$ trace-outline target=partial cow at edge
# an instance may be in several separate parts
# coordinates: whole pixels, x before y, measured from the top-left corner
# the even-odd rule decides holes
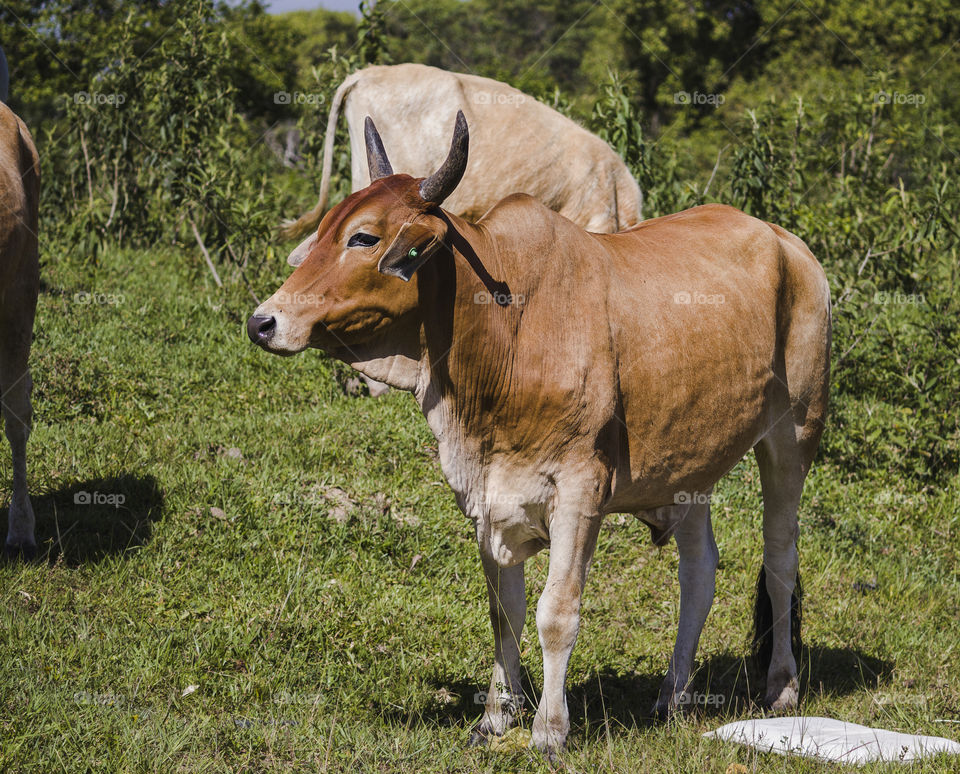
[[[373,183],[335,207],[303,249],[299,267],[247,322],[250,339],[269,352],[286,355],[317,347],[373,378],[413,393],[438,443],[440,465],[461,510],[473,522],[487,584],[496,655],[485,710],[474,737],[479,744],[515,725],[522,694],[520,640],[526,613],[524,561],[549,546],[549,573],[535,612],[543,659],[543,689],[532,727],[532,744],[552,755],[563,747],[570,727],[564,679],[579,629],[582,594],[604,514],[633,513],[651,526],[660,543],[673,534],[679,551],[680,610],[677,638],[655,709],[661,715],[684,707],[698,641],[714,597],[718,552],[711,525],[710,494],[716,482],[752,449],[759,467],[763,499],[763,561],[756,601],[757,646],[766,667],[765,704],[775,711],[790,711],[798,704],[798,505],[823,430],[828,398],[831,316],[829,285],[820,265],[799,237],[730,207],[710,204],[649,221],[617,234],[590,234],[524,194],[506,197],[474,225],[440,207],[460,186],[468,158],[468,129],[461,112],[450,152],[438,170],[424,180],[394,173],[374,124],[367,121],[367,151]]]
[[[7,62],[2,48],[0,48],[0,102],[7,102],[8,98],[9,84],[9,74]]]
[[[38,154],[26,125],[4,104],[0,102],[0,395],[5,432],[12,449],[13,483],[6,546],[7,554],[30,556],[35,554],[34,515],[28,491],[26,469],[26,447],[32,423],[31,389],[32,385],[28,364],[39,285],[38,236],[38,218],[40,183]]]
[[[394,155],[395,166],[414,177],[427,177],[442,164],[447,140],[442,134],[443,119],[463,110],[471,131],[470,157],[462,185],[445,204],[447,211],[476,221],[500,200],[513,193],[527,193],[589,231],[611,233],[633,226],[642,220],[642,193],[619,155],[606,143],[570,119],[507,84],[478,76],[451,72],[419,64],[368,67],[349,75],[335,92],[328,117],[319,200],[314,209],[284,227],[281,233],[286,239],[303,238],[316,229],[328,205],[336,127],[341,108],[346,116],[350,134],[352,191],[359,191],[371,183],[364,158],[363,117],[371,116]]]

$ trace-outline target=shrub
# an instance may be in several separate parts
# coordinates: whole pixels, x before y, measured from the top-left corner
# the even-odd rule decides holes
[[[804,239],[826,269],[833,295],[832,411],[822,446],[822,458],[853,475],[904,475],[932,484],[956,472],[960,459],[960,299],[958,288],[960,197],[951,171],[955,163],[945,141],[929,128],[946,124],[936,104],[922,105],[908,115],[874,96],[886,87],[883,74],[851,99],[824,99],[813,102],[770,100],[749,111],[730,131],[743,140],[733,148],[727,171],[701,188],[689,181],[697,176],[683,158],[690,142],[647,141],[640,117],[617,77],[612,76],[593,112],[593,128],[620,153],[642,186],[647,218],[710,200],[723,201],[792,230]]]

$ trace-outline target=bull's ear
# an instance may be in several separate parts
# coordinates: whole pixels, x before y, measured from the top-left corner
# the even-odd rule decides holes
[[[317,243],[317,234],[314,233],[298,245],[290,254],[287,260],[288,264],[294,267],[298,267],[305,259]]]
[[[385,275],[398,277],[405,281],[409,281],[415,272],[434,254],[442,247],[446,232],[446,224],[438,218],[430,217],[421,221],[405,224],[379,260],[378,270]]]

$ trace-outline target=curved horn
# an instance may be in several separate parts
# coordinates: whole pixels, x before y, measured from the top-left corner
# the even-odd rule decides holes
[[[393,170],[386,153],[379,134],[372,119],[368,115],[365,120],[364,131],[368,168],[371,182],[393,174]]]
[[[459,183],[465,171],[468,159],[469,135],[467,123],[462,110],[458,110],[450,151],[442,166],[432,175],[421,182],[419,188],[420,195],[425,200],[439,205],[451,194]]]

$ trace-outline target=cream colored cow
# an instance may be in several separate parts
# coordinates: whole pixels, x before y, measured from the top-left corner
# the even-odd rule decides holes
[[[462,185],[445,204],[446,210],[471,220],[479,219],[496,203],[512,193],[527,193],[589,231],[610,233],[632,226],[641,221],[642,196],[638,186],[620,157],[603,141],[568,118],[509,85],[486,78],[415,64],[367,67],[348,76],[335,92],[328,118],[319,201],[314,209],[283,228],[285,238],[302,238],[315,231],[328,206],[335,133],[340,110],[346,114],[350,134],[352,190],[357,191],[370,184],[365,158],[363,124],[366,115],[374,120],[397,167],[414,177],[428,177],[443,161],[447,139],[443,134],[447,118],[462,109],[471,129],[471,154]]]

